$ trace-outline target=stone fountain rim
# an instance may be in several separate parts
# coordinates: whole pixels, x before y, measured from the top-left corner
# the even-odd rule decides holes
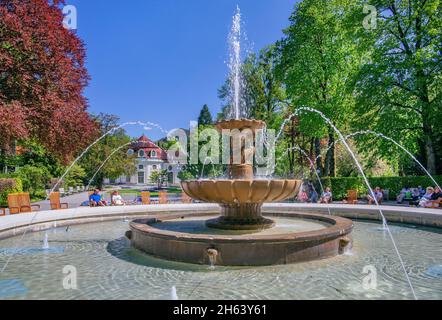
[[[261,129],[266,127],[266,123],[264,121],[255,119],[239,118],[241,119],[231,119],[220,121],[215,124],[215,127],[219,129],[228,129],[228,127],[246,129],[252,127],[256,129]]]
[[[291,233],[272,235],[256,235],[252,234],[244,235],[219,235],[193,234],[163,230],[153,227],[152,224],[162,221],[175,220],[184,217],[199,217],[216,216],[216,214],[206,213],[170,214],[153,216],[145,219],[134,220],[130,223],[130,227],[133,231],[140,232],[151,237],[180,241],[193,242],[241,243],[246,242],[266,243],[273,242],[293,242],[318,241],[340,237],[350,234],[354,228],[354,224],[351,220],[344,218],[313,213],[287,212],[275,212],[267,213],[269,215],[303,219],[308,220],[316,220],[322,222],[329,223],[331,226],[324,229],[304,232]]]

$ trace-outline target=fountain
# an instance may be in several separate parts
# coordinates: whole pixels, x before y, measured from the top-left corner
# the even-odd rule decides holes
[[[185,214],[176,211],[171,207],[171,213],[133,221],[130,225],[131,231],[126,234],[131,241],[132,246],[154,256],[171,260],[197,264],[206,264],[212,268],[216,265],[243,266],[285,264],[326,258],[346,253],[352,246],[351,234],[353,227],[352,221],[344,218],[299,212],[267,211],[262,207],[265,202],[280,202],[295,196],[303,181],[288,179],[255,179],[253,165],[247,162],[247,157],[254,154],[255,146],[245,146],[241,140],[240,163],[235,163],[232,156],[228,168],[228,178],[216,180],[198,180],[182,181],[182,188],[187,195],[199,201],[219,204],[222,216],[214,217],[219,211],[216,206],[196,207],[189,205]],[[219,122],[216,127],[221,131],[227,129],[250,130],[255,134],[256,130],[264,128],[265,124],[261,121],[246,119],[235,119]]]
[[[256,147],[251,141],[255,139],[259,130],[265,130],[266,124],[262,121],[246,118],[247,111],[241,100],[242,85],[241,66],[241,14],[238,7],[235,13],[229,38],[230,56],[229,64],[231,91],[231,104],[228,119],[217,123],[216,127],[223,135],[227,130],[230,134],[230,159],[227,165],[227,177],[223,179],[205,179],[182,181],[181,185],[185,193],[193,199],[220,206],[185,206],[188,212],[176,211],[172,208],[170,213],[133,221],[130,225],[131,230],[125,234],[131,241],[132,246],[151,255],[166,259],[196,264],[205,264],[212,268],[216,265],[242,266],[286,264],[331,257],[347,252],[352,246],[351,234],[353,227],[353,222],[347,219],[319,214],[309,214],[300,212],[266,211],[263,203],[281,202],[296,196],[302,184],[302,180],[286,179],[255,179],[253,163]],[[253,137],[249,141],[245,141],[247,137]],[[203,162],[203,171],[207,161]]]

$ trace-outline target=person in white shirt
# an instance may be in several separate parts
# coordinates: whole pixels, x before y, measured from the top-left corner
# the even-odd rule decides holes
[[[322,203],[328,204],[332,202],[332,195],[331,188],[329,187],[327,187],[321,197],[319,202]]]
[[[124,200],[121,195],[120,195],[118,191],[114,191],[112,194],[111,199],[111,204],[114,206],[122,206],[126,204]]]
[[[383,192],[382,192],[380,187],[376,187],[373,193],[374,193],[374,197],[370,193],[367,197],[369,206],[377,202],[378,204],[382,204],[381,203],[383,199]],[[376,202],[375,200],[376,198]]]

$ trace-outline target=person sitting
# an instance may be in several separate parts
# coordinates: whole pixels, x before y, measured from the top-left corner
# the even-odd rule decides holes
[[[408,187],[406,187],[402,189],[400,193],[397,197],[397,202],[398,204],[402,204],[405,199],[410,200],[411,200],[412,196],[411,195],[411,189]]]
[[[308,202],[313,203],[317,203],[318,201],[318,194],[316,190],[312,181],[311,180],[308,184],[308,188],[309,198]]]
[[[124,200],[121,195],[120,195],[118,191],[114,191],[111,196],[111,205],[116,206],[122,206],[126,205],[125,201]]]
[[[321,197],[319,203],[323,203],[328,204],[332,202],[332,195],[331,188],[329,187],[327,187]]]
[[[308,196],[304,188],[304,186],[302,186],[300,192],[298,196],[298,200],[302,203],[304,203],[308,201]]]
[[[107,205],[106,201],[103,200],[101,195],[100,194],[100,190],[96,189],[92,192],[94,193],[89,196],[89,202],[91,207],[103,206],[107,206]]]
[[[432,201],[432,207],[436,207],[440,206],[440,205],[442,201],[442,193],[440,188],[438,187],[437,186],[434,190],[434,192],[431,199]]]
[[[376,187],[372,195],[367,195],[368,203],[370,205],[375,204],[373,203],[381,204],[383,197],[383,192],[382,192],[380,187]]]
[[[419,207],[427,208],[432,207],[433,203],[432,202],[432,198],[434,193],[434,189],[432,187],[428,187],[426,192],[424,196],[421,199],[418,204]]]
[[[426,191],[422,186],[418,186],[419,196],[419,198],[421,198],[425,195]]]

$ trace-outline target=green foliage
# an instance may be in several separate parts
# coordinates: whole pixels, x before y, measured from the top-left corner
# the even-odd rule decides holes
[[[378,0],[371,3],[378,11],[378,25],[376,29],[369,31],[357,27],[360,14],[355,16],[355,29],[361,46],[368,47],[365,63],[356,76],[355,94],[357,101],[353,126],[357,128],[367,128],[384,133],[400,142],[418,156],[424,162],[431,173],[441,172],[442,168],[439,160],[442,156],[440,145],[442,128],[440,118],[440,111],[442,107],[442,2],[438,0],[434,1],[408,0],[394,1]],[[398,158],[397,153],[392,153],[390,143],[368,136],[359,145],[362,151],[375,147],[380,156],[390,160],[394,159],[402,162],[403,158]]]
[[[378,186],[385,190],[389,190],[389,196],[392,201],[397,196],[404,187],[416,187],[420,186],[424,187],[431,186],[434,184],[428,176],[411,176],[407,177],[369,177],[368,179],[372,189]],[[357,190],[360,198],[368,194],[368,189],[362,177],[346,177],[344,178],[323,178],[322,181],[324,188],[331,187],[335,200],[341,200],[347,197],[347,190]],[[439,185],[442,184],[442,176],[434,176]]]
[[[16,177],[12,177],[8,175],[0,175],[0,206],[7,206],[7,198],[8,194],[14,193],[18,193],[23,191],[22,183],[21,179]]]
[[[149,176],[149,180],[150,179],[152,183],[157,183],[158,187],[161,187],[168,179],[168,171],[166,170],[152,171],[150,178]]]
[[[194,170],[190,170],[192,169],[188,167],[190,166],[186,166],[186,168],[178,173],[178,178],[182,181],[190,180],[198,178],[198,173],[194,172]]]
[[[86,172],[82,167],[78,165],[74,165],[64,179],[64,183],[63,184],[65,188],[72,187],[80,186],[83,185],[84,180],[86,177]]]
[[[35,166],[30,165],[26,165],[20,168],[15,174],[22,180],[23,186],[23,190],[30,193],[31,197],[38,199],[44,197],[45,192],[44,191],[50,180],[51,176],[47,168],[41,165]]]
[[[213,123],[213,121],[212,116],[208,107],[207,104],[205,104],[202,109],[198,118],[198,125],[201,126],[212,125]]]

